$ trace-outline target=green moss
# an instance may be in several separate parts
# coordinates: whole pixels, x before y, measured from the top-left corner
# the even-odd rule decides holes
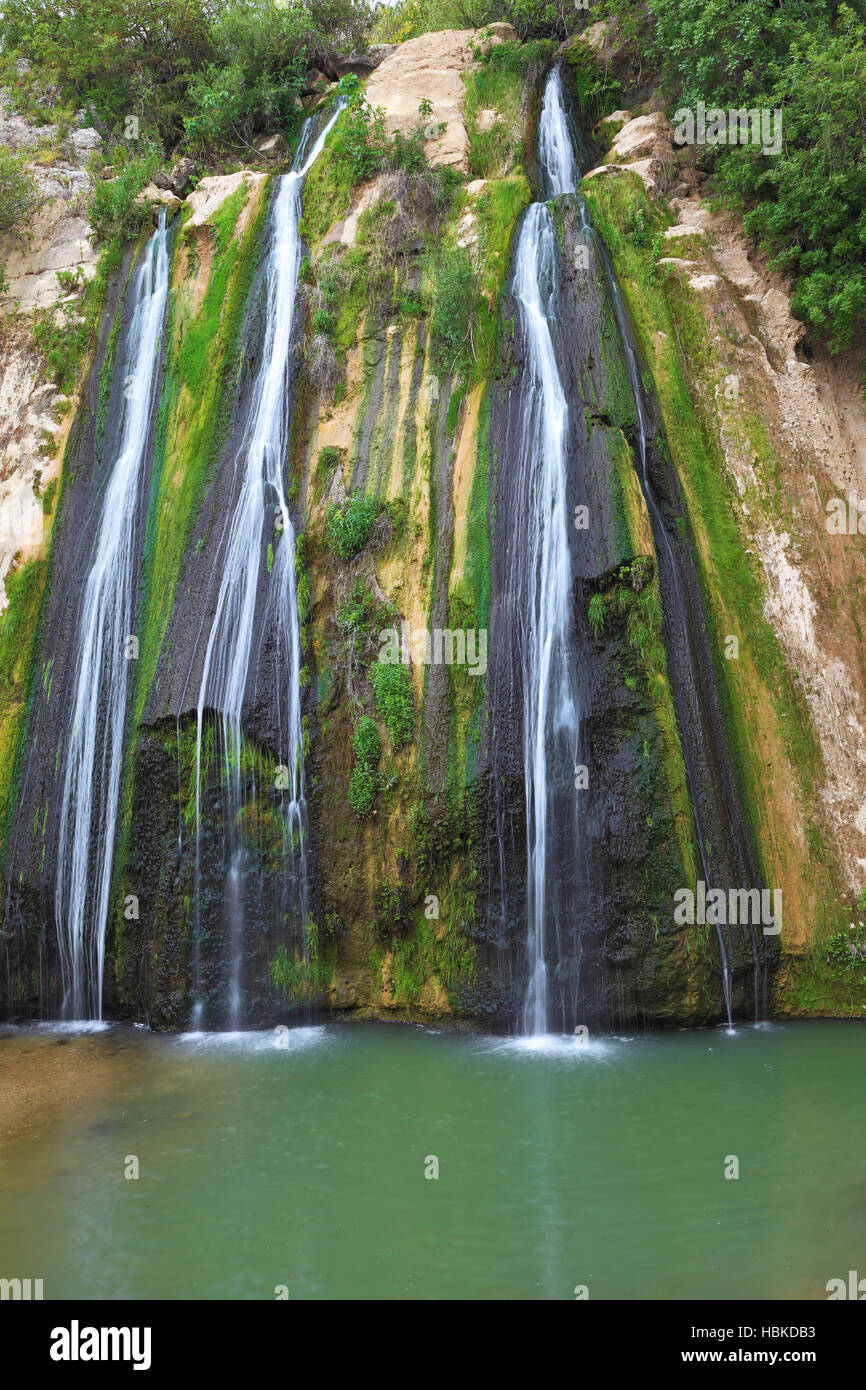
[[[173,295],[168,326],[168,348],[164,388],[158,414],[152,488],[145,548],[140,624],[140,658],[138,663],[133,726],[137,728],[155,675],[188,542],[210,468],[217,460],[226,432],[233,385],[239,368],[239,342],[245,309],[259,251],[259,235],[267,201],[264,195],[257,213],[240,238],[232,235],[247,196],[244,184],[216,212],[212,220],[215,254],[201,305],[192,313],[181,288]],[[191,271],[195,273],[195,259],[191,249]]]
[[[6,575],[5,584],[8,606],[0,616],[0,746],[0,802],[4,809],[0,831],[5,845],[14,806],[13,788],[16,780],[16,763],[22,730],[25,725],[32,662],[36,650],[40,617],[48,572],[48,561],[39,557],[12,568]]]
[[[820,939],[832,923],[832,876],[828,853],[809,810],[821,777],[821,757],[804,698],[793,678],[781,646],[764,615],[764,584],[758,562],[745,548],[722,450],[701,398],[701,383],[719,378],[703,315],[679,277],[656,265],[658,236],[671,219],[651,202],[638,176],[625,173],[586,183],[583,189],[595,223],[607,244],[644,360],[652,365],[652,376],[665,424],[667,441],[684,493],[689,517],[677,520],[693,532],[705,607],[711,624],[715,674],[743,809],[755,843],[762,847],[767,822],[765,769],[756,757],[751,708],[757,680],[773,716],[775,732],[796,775],[813,835],[816,929]],[[769,480],[773,475],[772,448],[755,416],[745,427],[760,446]],[[741,636],[741,661],[722,660],[725,635],[733,630]],[[633,236],[635,205],[648,234],[649,246]]]
[[[377,708],[385,724],[392,745],[395,749],[411,741],[415,731],[415,713],[411,679],[407,667],[401,663],[385,663],[377,661],[370,668],[370,680],[374,690]]]

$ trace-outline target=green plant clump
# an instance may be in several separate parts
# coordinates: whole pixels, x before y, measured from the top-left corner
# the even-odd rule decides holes
[[[381,755],[381,740],[374,720],[365,714],[360,720],[353,737],[353,749],[356,761],[349,783],[348,796],[351,808],[360,819],[368,819],[373,813],[378,785],[378,765]]]
[[[356,492],[342,504],[332,503],[328,510],[325,524],[326,540],[329,551],[342,560],[349,560],[362,549],[368,540],[373,526],[383,509],[383,503],[376,497]]]
[[[394,749],[404,745],[412,739],[415,729],[415,714],[411,680],[407,667],[401,663],[385,663],[377,661],[370,667],[370,679],[374,690],[377,708],[382,717]]]

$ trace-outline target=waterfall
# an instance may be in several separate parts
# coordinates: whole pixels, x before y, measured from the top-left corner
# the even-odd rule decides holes
[[[169,263],[164,212],[157,231],[151,236],[134,279],[132,316],[122,363],[124,402],[119,445],[103,496],[90,565],[83,591],[76,636],[76,676],[65,748],[58,833],[55,909],[64,986],[64,1018],[101,1018],[106,930],[119,802],[130,665],[134,650],[134,599],[138,558],[135,518],[139,507],[169,282]]]
[[[556,230],[547,204],[531,204],[520,227],[511,292],[518,305],[527,358],[521,425],[521,534],[514,547],[522,558],[514,579],[520,587],[515,611],[520,615],[523,704],[523,746],[526,804],[527,862],[528,986],[523,1013],[524,1032],[538,1036],[548,1031],[547,935],[559,931],[562,906],[556,889],[557,836],[550,832],[558,781],[577,763],[580,711],[571,610],[572,574],[567,503],[567,438],[569,412],[549,329],[556,303]],[[542,176],[552,196],[574,190],[577,176],[563,103],[559,67],[547,79],[540,119],[539,154]]]
[[[205,653],[197,705],[196,760],[196,909],[192,1027],[201,1028],[204,1016],[200,928],[202,744],[206,713],[216,713],[228,806],[228,867],[224,901],[229,953],[229,1027],[235,1031],[243,1025],[241,970],[244,924],[244,879],[248,859],[238,824],[243,804],[243,748],[242,713],[254,641],[262,635],[257,619],[257,600],[268,546],[273,547],[266,613],[280,666],[279,683],[288,692],[278,722],[285,854],[297,893],[298,913],[305,928],[307,901],[307,815],[299,678],[301,658],[295,565],[295,537],[283,478],[290,420],[289,359],[296,312],[298,279],[302,255],[301,218],[303,181],[343,108],[341,102],[308,151],[314,120],[305,122],[294,170],[280,177],[270,216],[270,244],[265,267],[265,337],[245,432],[234,462],[236,500],[226,519],[218,552],[222,573]]]
[[[568,478],[569,410],[550,332],[556,316],[557,240],[553,218],[546,203],[536,202],[528,209],[519,230],[511,292],[517,303],[526,355],[521,412],[521,450],[512,581],[517,597],[523,709],[523,753],[526,806],[528,983],[523,1007],[522,1030],[533,1037],[545,1034],[550,1026],[551,1000],[549,968],[560,957],[572,904],[563,883],[568,864],[577,865],[581,842],[576,795],[569,807],[562,789],[578,759],[581,713],[581,680],[572,615],[572,571],[567,500]],[[669,599],[665,616],[668,646],[693,652],[682,576],[648,473],[648,424],[635,347],[621,296],[604,246],[595,237],[583,198],[577,198],[583,229],[597,241],[611,295],[637,418],[637,463]],[[544,192],[551,198],[576,192],[580,174],[557,64],[545,85],[538,132],[539,172]],[[711,883],[707,841],[696,784],[699,762],[691,731],[701,728],[695,684],[674,680],[675,703],[682,731],[687,777],[705,883]],[[717,924],[725,1009],[731,1023],[731,976],[724,933]]]

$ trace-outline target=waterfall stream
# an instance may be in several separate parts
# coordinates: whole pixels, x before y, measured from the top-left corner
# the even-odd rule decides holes
[[[238,823],[244,803],[242,714],[254,644],[262,631],[257,600],[268,546],[271,556],[265,623],[273,633],[278,664],[278,687],[286,692],[280,715],[279,746],[285,857],[295,890],[300,921],[305,926],[307,899],[307,813],[299,678],[301,659],[295,566],[295,536],[283,478],[290,421],[289,358],[295,320],[302,247],[300,228],[303,182],[342,109],[342,102],[311,145],[314,119],[305,122],[294,169],[280,178],[270,216],[270,243],[265,270],[265,338],[243,442],[235,457],[236,500],[226,519],[217,557],[222,569],[214,616],[208,636],[197,704],[196,763],[196,909],[192,1027],[201,1028],[204,1019],[200,914],[201,888],[202,745],[207,713],[217,714],[228,809],[228,867],[224,899],[229,955],[229,1027],[237,1031],[243,1020],[241,976],[244,924],[244,879],[248,860]]]
[[[519,617],[523,708],[523,749],[526,805],[528,982],[522,1018],[523,1032],[536,1037],[548,1032],[550,1005],[548,976],[569,907],[561,885],[561,857],[564,852],[576,863],[580,836],[577,802],[563,824],[563,799],[556,792],[578,758],[581,715],[580,676],[572,615],[572,574],[567,503],[569,412],[551,334],[557,299],[557,237],[548,204],[536,201],[523,217],[516,247],[512,285],[527,353],[522,408],[519,494],[523,504],[515,522],[521,530],[514,552],[524,558],[512,571]],[[668,640],[696,661],[686,611],[684,582],[648,473],[648,423],[633,337],[607,252],[591,225],[584,199],[577,195],[582,226],[598,248],[610,292],[636,415],[637,464],[670,601],[665,616]],[[558,64],[546,80],[538,132],[539,177],[549,198],[576,192],[580,175]],[[674,680],[674,696],[682,732],[688,783],[705,883],[711,884],[708,844],[695,782],[697,761],[691,731],[700,728],[697,689],[686,681]],[[727,1024],[733,1020],[731,975],[724,931],[716,924]]]
[[[76,676],[65,748],[58,833],[55,906],[64,988],[64,1017],[101,1019],[105,942],[119,801],[128,693],[135,622],[134,600],[138,555],[134,519],[142,500],[142,481],[158,373],[159,350],[168,295],[169,263],[164,212],[158,229],[150,239],[134,278],[132,315],[122,363],[124,404],[119,448],[103,495],[89,571],[83,590],[76,642]]]
[[[580,708],[571,613],[571,563],[567,501],[566,440],[569,414],[550,331],[556,300],[556,231],[548,204],[535,201],[522,221],[516,250],[512,292],[518,305],[527,353],[527,373],[521,425],[521,494],[526,501],[518,520],[524,532],[514,550],[525,558],[513,580],[521,588],[516,608],[523,624],[521,639],[528,879],[527,899],[528,987],[523,1014],[524,1032],[538,1037],[548,1032],[547,935],[558,932],[560,910],[554,866],[557,836],[551,832],[556,777],[577,762]],[[539,158],[543,178],[551,196],[574,191],[577,175],[563,104],[559,67],[547,79],[540,119]],[[574,810],[574,835],[578,828]]]

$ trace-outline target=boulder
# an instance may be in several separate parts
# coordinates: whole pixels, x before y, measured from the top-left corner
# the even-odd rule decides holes
[[[203,177],[197,187],[186,199],[186,206],[193,212],[184,225],[187,231],[205,226],[219,207],[245,183],[251,190],[268,177],[266,173],[244,170],[232,174]]]
[[[627,121],[615,135],[610,155],[611,162],[626,163],[650,157],[664,160],[672,157],[672,127],[662,111],[651,114],[640,116]]]
[[[80,158],[88,156],[91,152],[102,147],[102,138],[97,130],[91,126],[87,126],[71,130],[68,137],[68,143],[74,158]]]
[[[483,52],[488,52],[494,47],[506,42],[519,42],[519,37],[513,25],[507,22],[495,22],[484,27],[478,37],[478,45]]]
[[[362,52],[354,52],[347,56],[342,55],[334,51],[327,51],[319,54],[319,68],[332,83],[347,75],[353,74],[363,79],[369,76],[398,46],[382,44],[373,46]]]
[[[304,95],[316,94],[320,94],[330,89],[331,81],[323,72],[316,68],[312,68],[307,71],[303,80],[303,86],[302,90]]]
[[[190,181],[196,170],[195,162],[190,157],[183,157],[173,166],[169,180],[171,191],[179,198],[183,197]]]
[[[468,173],[469,144],[463,113],[463,73],[474,63],[470,45],[476,38],[477,30],[449,30],[436,33],[428,33],[399,45],[377,68],[367,80],[366,94],[371,106],[384,108],[388,134],[398,131],[408,136],[420,126],[419,104],[426,99],[432,103],[433,111],[425,129],[430,132],[424,148],[431,165],[450,164]]]
[[[145,203],[151,205],[151,213],[154,223],[158,222],[160,210],[164,207],[169,219],[181,208],[181,199],[171,191],[158,187],[153,181],[145,186],[135,199],[136,203]]]
[[[259,153],[270,158],[276,158],[282,153],[283,143],[283,137],[279,134],[274,134],[264,138],[258,142],[256,147]]]

